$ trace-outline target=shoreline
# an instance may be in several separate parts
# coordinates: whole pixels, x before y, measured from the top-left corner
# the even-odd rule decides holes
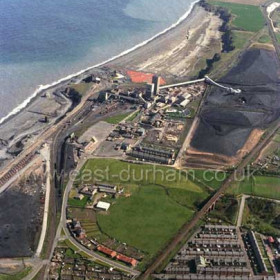
[[[29,105],[39,94],[44,92],[52,88],[60,85],[66,82],[66,83],[70,81],[74,78],[78,78],[79,76],[84,74],[89,71],[115,61],[115,60],[120,59],[124,56],[128,55],[152,42],[158,38],[166,34],[171,31],[177,27],[186,20],[187,20],[194,10],[196,6],[201,0],[195,0],[191,5],[187,11],[174,23],[170,26],[148,39],[140,43],[129,49],[125,50],[119,54],[110,58],[105,61],[81,70],[78,72],[69,75],[51,83],[46,85],[39,85],[38,89],[31,95],[4,117],[0,119],[0,126],[10,120],[17,115]]]

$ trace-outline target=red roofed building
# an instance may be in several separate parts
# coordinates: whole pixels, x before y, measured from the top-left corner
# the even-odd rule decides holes
[[[98,251],[103,253],[111,257],[112,258],[116,257],[117,253],[114,251],[106,247],[99,245],[97,248]]]
[[[116,258],[118,259],[116,260],[119,260],[128,264],[129,264],[134,267],[137,265],[137,260],[134,259],[121,254],[118,254]]]
[[[126,72],[130,78],[132,82],[137,83],[152,83],[154,75],[154,74],[142,72],[134,71],[130,70]],[[160,81],[160,85],[164,85],[166,84],[165,80],[161,77]]]

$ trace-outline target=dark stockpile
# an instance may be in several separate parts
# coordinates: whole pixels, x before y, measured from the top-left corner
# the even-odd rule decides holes
[[[0,195],[0,258],[16,257],[31,256],[35,245],[34,243],[37,238],[38,232],[40,232],[40,223],[41,221],[39,211],[40,203],[37,195],[32,195],[26,194],[17,190],[8,190]]]
[[[225,85],[235,88],[240,88],[243,92],[239,94],[231,94],[220,88],[213,87],[211,92],[201,113],[201,121],[191,142],[192,147],[204,152],[223,154],[227,156],[234,156],[244,145],[253,129],[256,128],[264,129],[280,116],[280,94],[279,63],[274,52],[266,50],[256,49],[251,49],[243,55],[238,65],[231,70],[220,82]]]

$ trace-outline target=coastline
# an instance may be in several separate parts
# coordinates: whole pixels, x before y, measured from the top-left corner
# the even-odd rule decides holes
[[[150,43],[162,36],[177,28],[181,24],[188,19],[188,18],[192,13],[197,4],[201,1],[199,0],[195,0],[190,7],[177,21],[167,28],[148,39],[140,43],[129,49],[125,50],[119,54],[104,61],[95,65],[89,67],[73,74],[71,74],[58,80],[46,85],[39,85],[38,89],[31,95],[4,117],[0,119],[0,127],[7,122],[17,115],[23,110],[31,104],[33,100],[41,94],[50,89],[62,85],[60,84],[66,83],[94,69],[108,64],[120,59],[125,56],[130,54],[137,50],[146,46]]]

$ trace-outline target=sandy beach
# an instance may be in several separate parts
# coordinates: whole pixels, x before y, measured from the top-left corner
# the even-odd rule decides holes
[[[218,30],[222,24],[222,20],[218,17],[206,11],[199,4],[198,3],[193,9],[189,16],[179,25],[175,28],[154,40],[145,46],[134,51],[108,64],[110,66],[116,66],[124,68],[160,74],[168,78],[179,77],[191,77],[196,75],[201,69],[205,67],[205,63],[206,59],[212,58],[215,53],[221,51],[221,34]]]

